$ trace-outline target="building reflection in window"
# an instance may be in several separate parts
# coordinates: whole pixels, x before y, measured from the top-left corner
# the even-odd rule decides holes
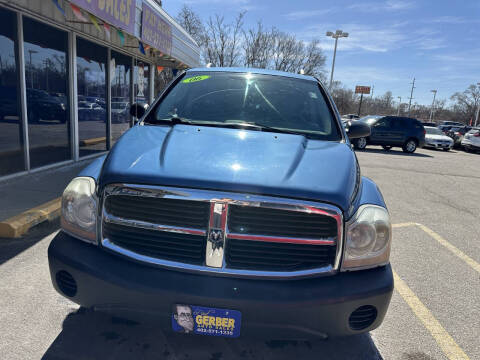
[[[0,176],[2,176],[25,170],[23,142],[20,107],[19,85],[19,81],[15,51],[16,35],[16,17],[14,13],[0,8],[0,112]]]
[[[106,150],[107,123],[106,100],[106,77],[107,49],[101,46],[88,41],[81,38],[77,38],[77,57],[78,121],[79,143],[79,153],[81,157],[91,154],[101,152]]]
[[[28,130],[29,140],[30,164],[32,168],[71,159],[71,152],[69,126],[68,93],[68,59],[67,55],[68,43],[67,33],[31,19],[25,16],[23,22],[27,105]]]
[[[130,127],[130,116],[129,112],[130,106],[130,78],[132,61],[131,57],[112,51],[111,54],[111,65],[113,69],[111,79],[111,128],[112,144]]]

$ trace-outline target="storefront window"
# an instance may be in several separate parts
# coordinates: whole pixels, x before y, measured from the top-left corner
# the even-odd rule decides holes
[[[15,50],[16,36],[16,17],[14,13],[0,8],[0,116],[0,176],[1,176],[25,170],[24,161],[24,156],[20,106],[19,83]]]
[[[174,77],[171,68],[166,68],[159,66],[157,66],[155,71],[154,82],[154,98],[157,98],[159,95],[171,81],[172,81]]]
[[[130,117],[129,113],[130,105],[130,97],[131,91],[130,86],[131,58],[127,56],[111,51],[111,65],[114,70],[111,77],[111,123],[112,144],[130,127]]]
[[[134,102],[143,103],[149,103],[149,71],[150,69],[149,64],[141,61],[136,61],[134,69]]]
[[[67,33],[31,19],[25,16],[23,21],[24,33],[24,43],[28,125],[30,160],[31,169],[49,164],[71,159],[71,151],[69,131],[68,88],[68,59],[67,55],[68,43]]]
[[[77,37],[77,82],[78,116],[79,148],[80,156],[84,156],[106,150],[107,121],[106,102],[106,75],[107,53],[106,48]]]

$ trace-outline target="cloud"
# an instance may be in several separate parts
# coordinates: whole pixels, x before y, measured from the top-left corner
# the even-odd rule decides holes
[[[329,13],[333,11],[333,9],[324,9],[320,10],[314,10],[296,11],[285,14],[283,15],[289,20],[301,20],[314,17],[320,16]]]
[[[384,2],[365,2],[354,4],[347,7],[350,9],[355,10],[363,12],[384,11],[394,11],[407,10],[411,9],[415,7],[415,3],[413,1],[393,0],[388,0]]]

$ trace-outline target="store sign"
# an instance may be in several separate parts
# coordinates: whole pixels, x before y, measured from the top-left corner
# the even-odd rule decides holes
[[[110,24],[122,29],[131,34],[134,34],[135,24],[135,8],[136,0],[69,0],[73,3],[91,13]]]
[[[356,86],[355,91],[356,94],[370,94],[370,87],[368,86]]]
[[[165,54],[171,54],[172,44],[172,30],[170,25],[162,17],[160,13],[156,11],[145,3],[143,3],[142,12],[142,29],[141,38],[143,42],[159,50]]]

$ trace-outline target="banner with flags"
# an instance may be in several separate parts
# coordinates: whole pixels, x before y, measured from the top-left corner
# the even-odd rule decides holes
[[[60,4],[58,2],[58,0],[52,0],[52,1],[57,8],[62,14],[65,18],[66,16],[65,10],[60,6]]]

